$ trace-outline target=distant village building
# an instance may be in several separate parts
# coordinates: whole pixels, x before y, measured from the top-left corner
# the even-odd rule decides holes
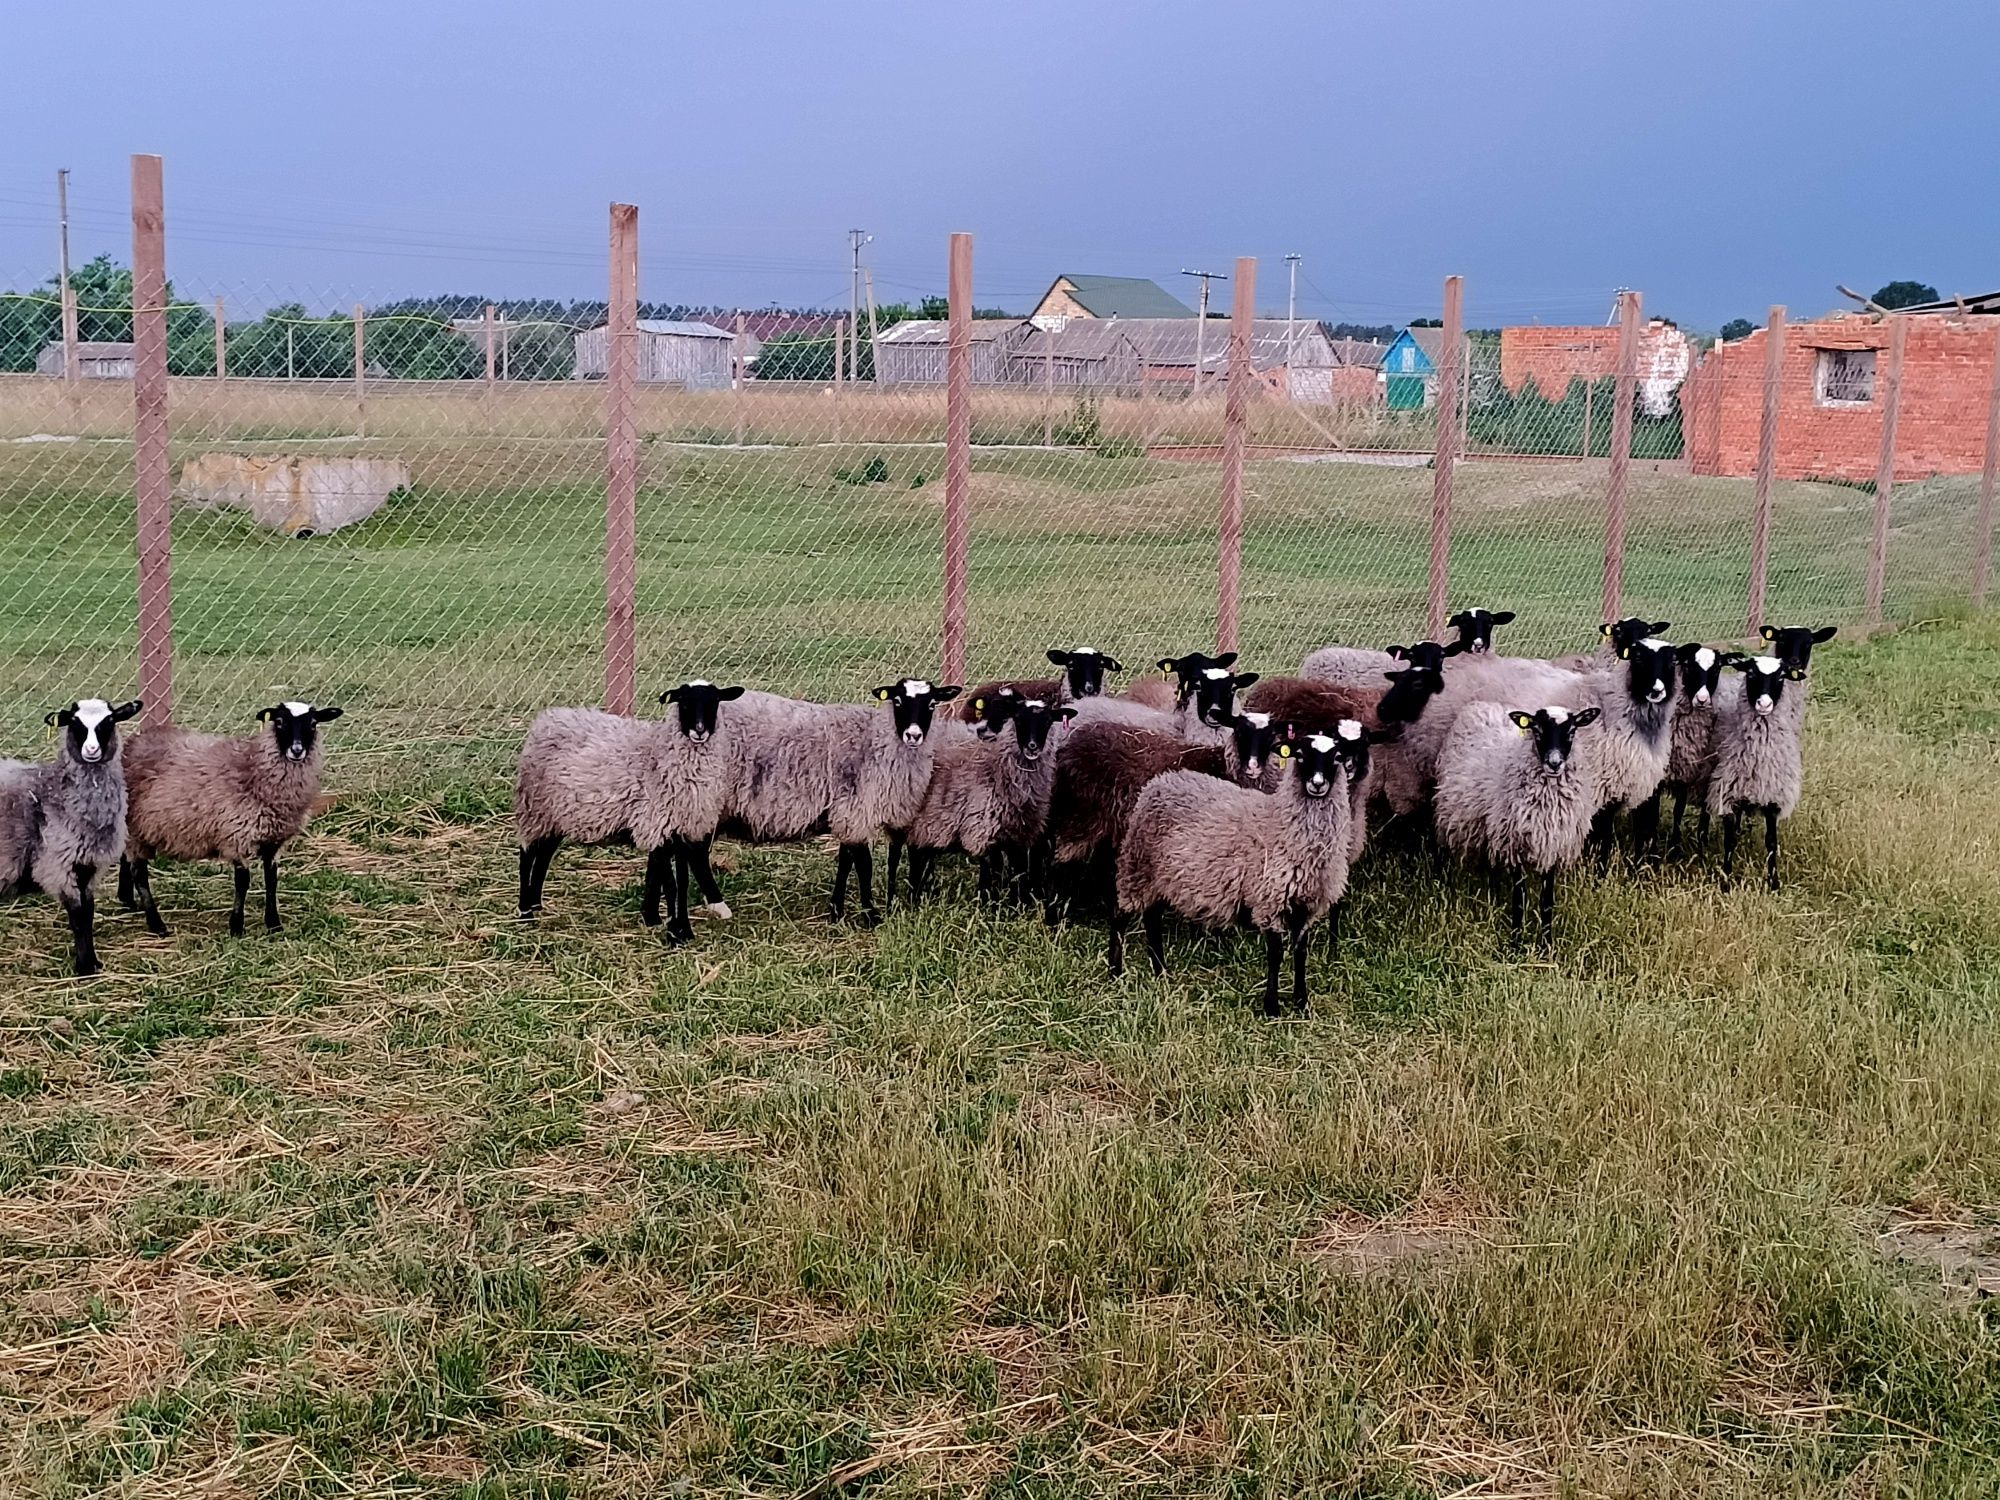
[[[79,342],[76,346],[78,379],[133,379],[135,370],[134,345],[130,342]],[[36,374],[61,378],[66,374],[64,345],[58,340],[47,345],[36,356]]]
[[[903,321],[882,332],[875,345],[875,373],[879,385],[941,385],[945,384],[950,325],[948,320],[915,319]],[[1010,354],[1031,333],[1031,325],[1023,319],[981,319],[970,320],[971,379],[975,384],[990,385],[1006,382]]]
[[[639,383],[677,385],[690,390],[728,388],[732,382],[732,333],[707,323],[642,319],[638,321],[638,378]],[[601,326],[575,335],[575,379],[603,379],[608,375],[609,326]]]
[[[1198,368],[1203,389],[1220,387],[1227,377],[1230,343],[1230,319],[1121,318],[1065,320],[1059,327],[1035,329],[1014,346],[1008,377],[1016,384],[1132,390],[1144,387],[1194,387]],[[1257,319],[1252,326],[1250,365],[1268,389],[1304,403],[1327,404],[1332,397],[1339,360],[1334,345],[1317,322],[1309,320]]]
[[[1510,392],[1519,394],[1531,379],[1544,398],[1561,401],[1573,379],[1594,382],[1615,377],[1619,329],[1615,326],[1534,326],[1505,327],[1501,332],[1501,380]],[[1640,407],[1651,417],[1666,417],[1673,411],[1674,399],[1692,364],[1693,347],[1684,333],[1669,320],[1654,319],[1641,331],[1638,362]]]
[[[1421,410],[1434,405],[1437,398],[1437,378],[1444,351],[1444,335],[1442,327],[1408,327],[1392,341],[1384,353],[1381,367],[1385,378],[1384,392],[1390,410]]]
[[[1196,313],[1149,278],[1067,275],[1058,276],[1029,316],[1039,328],[1058,327],[1071,319],[1191,319]]]

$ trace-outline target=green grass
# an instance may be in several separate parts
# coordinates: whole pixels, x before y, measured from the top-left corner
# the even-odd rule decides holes
[[[1568,884],[1553,958],[1509,953],[1482,887],[1380,852],[1360,872],[1343,957],[1315,953],[1313,1018],[1273,1027],[1254,1018],[1255,941],[1176,936],[1166,981],[1105,979],[1101,933],[978,911],[961,870],[943,903],[868,933],[824,924],[825,851],[741,851],[724,879],[739,917],[675,952],[640,927],[630,852],[564,852],[541,927],[517,926],[505,807],[480,769],[357,793],[335,754],[343,802],[303,839],[286,875],[287,932],[230,942],[222,871],[163,867],[155,883],[175,935],[156,941],[122,913],[103,924],[104,979],[64,979],[59,917],[39,898],[0,906],[0,1494],[350,1495],[914,1494],[1991,1496],[2000,1486],[2000,1320],[1921,1259],[1883,1254],[1885,1221],[2000,1233],[2000,787],[1995,764],[2000,618],[1990,614],[1828,647],[1816,662],[1808,795],[1788,830],[1788,887],[1721,896],[1702,872]],[[424,553],[421,495],[394,548]],[[765,532],[738,517],[710,545],[743,547]],[[902,525],[903,492],[871,502],[883,527]],[[854,569],[854,598],[893,587]]]

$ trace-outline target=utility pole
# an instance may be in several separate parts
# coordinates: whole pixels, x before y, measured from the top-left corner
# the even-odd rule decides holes
[[[873,237],[860,228],[849,230],[851,255],[849,329],[859,331],[861,307],[861,284],[860,255],[862,249]],[[859,380],[858,339],[849,339],[849,360],[848,377],[851,383]]]
[[[1182,268],[1181,274],[1199,278],[1201,282],[1199,301],[1191,395],[1198,395],[1200,390],[1205,338],[1205,325],[1209,303],[1211,280],[1229,280],[1228,274]]]
[[[1301,257],[1296,253],[1289,253],[1283,257],[1288,264],[1289,280],[1288,291],[1286,380],[1288,392],[1292,390],[1293,372],[1296,361],[1296,338],[1295,325],[1297,272]]]
[[[66,381],[75,381],[78,377],[77,365],[78,325],[77,310],[70,284],[69,220],[67,202],[68,169],[60,169],[58,173],[60,240],[59,291],[62,339],[64,351],[64,372]]]

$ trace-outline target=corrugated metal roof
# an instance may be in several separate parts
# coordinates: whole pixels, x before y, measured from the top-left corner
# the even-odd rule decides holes
[[[1017,350],[1020,356],[1031,360],[1046,351],[1052,358],[1093,359],[1112,357],[1130,349],[1149,365],[1165,367],[1194,366],[1198,329],[1203,372],[1226,369],[1230,335],[1230,319],[1210,317],[1205,324],[1186,318],[1105,319],[1071,319],[1059,330],[1034,332]],[[1284,365],[1295,343],[1299,365],[1325,367],[1334,363],[1329,340],[1312,320],[1256,319],[1252,326],[1252,364],[1261,370]]]
[[[1909,306],[1893,310],[1898,314],[1921,313],[1953,313],[1962,310],[1969,314],[1990,315],[2000,314],[2000,290]]]
[[[647,333],[702,338],[732,339],[733,335],[727,331],[702,322],[646,319],[639,319],[636,328]]]
[[[1056,279],[1071,283],[1074,300],[1098,318],[1193,318],[1195,312],[1149,278],[1083,275],[1065,275]]]
[[[1330,339],[1336,364],[1343,367],[1379,369],[1388,346],[1373,341],[1348,338]]]
[[[949,320],[912,319],[898,323],[881,333],[879,341],[883,343],[908,344],[946,344],[949,340]],[[975,343],[989,342],[1008,336],[1023,326],[1025,320],[1009,319],[973,319],[970,325],[970,340]]]

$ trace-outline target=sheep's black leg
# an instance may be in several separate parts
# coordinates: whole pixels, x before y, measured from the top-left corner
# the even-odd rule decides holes
[[[672,841],[667,841],[647,853],[642,890],[641,917],[644,926],[659,926],[662,920],[661,905],[662,895],[667,889],[675,858],[675,847]]]
[[[121,905],[128,911],[137,909],[133,876],[130,858],[122,855],[120,859],[117,892],[117,897]]]
[[[1766,806],[1764,812],[1766,831],[1766,866],[1767,884],[1770,891],[1775,892],[1780,889],[1779,868],[1780,839],[1778,810],[1776,806]]]
[[[1597,875],[1601,879],[1608,876],[1616,834],[1615,823],[1615,810],[1607,808],[1600,811],[1594,816],[1590,839],[1594,847],[1594,862]]]
[[[911,847],[909,854],[908,895],[910,910],[919,910],[928,890],[935,856],[932,852],[921,848]]]
[[[1552,868],[1542,872],[1541,913],[1543,942],[1545,946],[1553,947],[1553,930],[1556,876],[1556,870]]]
[[[1526,870],[1514,870],[1510,892],[1510,936],[1516,944],[1521,940],[1523,923],[1523,911],[1525,899],[1525,889],[1528,877]]]
[[[1740,814],[1733,809],[1724,813],[1722,821],[1723,831],[1723,863],[1720,881],[1721,887],[1725,890],[1730,889],[1733,879],[1733,866],[1740,826]]]
[[[87,977],[102,972],[94,941],[94,919],[95,905],[93,884],[96,872],[94,866],[74,865],[72,872],[77,892],[76,900],[63,902],[73,938],[73,971],[77,977]]]
[[[997,849],[989,849],[978,858],[977,898],[982,906],[990,906],[997,903],[997,892],[999,877],[999,855]]]
[[[1036,887],[1035,870],[1036,865],[1035,846],[1030,844],[1009,850],[1009,857],[1013,867],[1013,899],[1016,906],[1027,906],[1033,901]]]
[[[155,936],[167,936],[168,930],[159,912],[155,898],[150,886],[150,866],[147,860],[138,860],[133,862],[130,875],[140,906],[144,913],[148,932]]]
[[[881,917],[874,900],[872,846],[865,842],[855,846],[854,865],[858,886],[861,917],[864,925],[871,926],[879,925]]]
[[[260,845],[264,892],[264,925],[268,933],[282,930],[277,897],[278,881],[277,844]]]
[[[836,871],[831,906],[831,919],[836,922],[843,921],[845,916],[848,885],[854,858],[854,846],[842,843],[837,850]]]
[[[1166,974],[1166,966],[1164,952],[1164,929],[1165,909],[1160,903],[1154,903],[1145,910],[1143,920],[1149,956],[1154,975],[1160,977]]]
[[[236,862],[233,866],[233,880],[234,890],[233,901],[229,922],[229,934],[234,938],[243,938],[245,929],[245,910],[250,882],[250,872],[247,864]]]
[[[1308,1004],[1307,971],[1308,924],[1305,911],[1296,909],[1287,916],[1292,956],[1292,1009],[1304,1013]]]
[[[893,832],[889,835],[883,906],[885,911],[893,912],[898,877],[905,841],[901,833]],[[914,871],[914,855],[911,866]]]
[[[1342,903],[1336,902],[1330,907],[1327,918],[1328,938],[1328,953],[1330,958],[1337,960],[1339,955],[1339,943]]]
[[[1683,819],[1687,798],[1687,788],[1677,786],[1674,792],[1674,807],[1669,845],[1670,852],[1676,859],[1681,855],[1683,848]]]
[[[1124,953],[1124,936],[1129,914],[1121,909],[1114,909],[1111,915],[1109,925],[1108,965],[1112,978],[1121,978],[1125,972]]]
[[[543,905],[543,889],[549,869],[562,841],[561,834],[552,834],[522,849],[520,856],[520,882],[519,917],[524,920],[531,919],[540,913]]]
[[[669,940],[676,944],[693,940],[694,936],[690,920],[688,899],[690,864],[685,843],[676,840],[673,845],[672,882],[668,892],[670,907],[666,934]]]
[[[714,915],[725,919],[731,915],[710,864],[711,839],[684,841],[682,848],[683,855],[688,861],[694,878],[706,903],[712,910]]]
[[[1633,812],[1631,820],[1632,858],[1635,868],[1657,868],[1660,863],[1659,833],[1661,818],[1661,792],[1657,790]]]
[[[1711,814],[1705,803],[1700,810],[1697,831],[1697,845],[1700,852],[1705,853],[1709,844],[1711,825]]]
[[[1285,937],[1282,933],[1268,932],[1264,934],[1266,955],[1266,971],[1263,1001],[1263,1013],[1266,1018],[1277,1018],[1282,1014],[1278,1000],[1279,973],[1285,950]]]

